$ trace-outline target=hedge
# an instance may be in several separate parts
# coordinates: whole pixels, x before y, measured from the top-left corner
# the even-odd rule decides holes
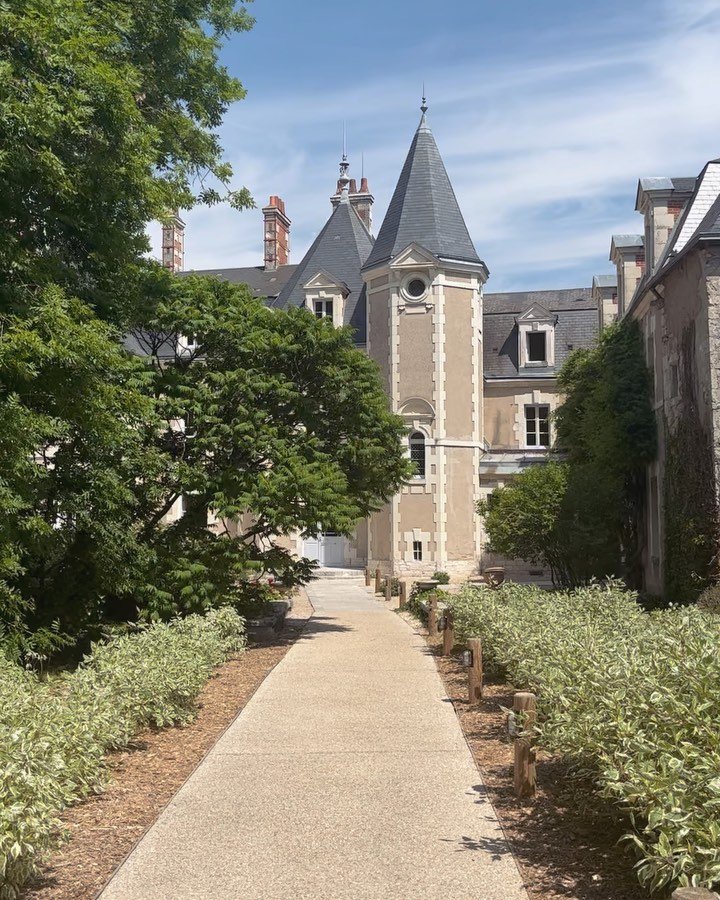
[[[154,624],[138,632],[93,645],[90,653],[76,670],[43,681],[0,656],[0,898],[17,898],[20,886],[35,872],[40,861],[58,842],[62,834],[59,812],[70,803],[103,787],[105,752],[125,747],[141,728],[188,722],[195,714],[197,696],[214,668],[245,645],[244,620],[227,607],[202,616],[194,615],[165,624]]]
[[[665,886],[692,885],[712,887],[720,878],[720,616],[695,608],[675,608],[646,614],[632,595],[614,585],[585,587],[571,592],[547,592],[538,588],[509,584],[496,591],[467,588],[451,599],[458,637],[481,636],[485,662],[505,674],[516,688],[533,690],[538,696],[538,742],[543,749],[568,757],[577,775],[593,778],[598,794],[618,805],[628,816],[632,827],[627,836],[638,848],[637,875],[651,892]]]

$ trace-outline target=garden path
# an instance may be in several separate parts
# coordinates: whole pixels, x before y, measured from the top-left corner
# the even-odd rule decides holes
[[[120,868],[102,894],[102,900],[281,900],[327,900],[405,900],[411,898],[454,900],[527,900],[521,879],[424,639],[357,581],[337,580],[316,581],[308,590],[315,612],[302,636],[275,669]]]

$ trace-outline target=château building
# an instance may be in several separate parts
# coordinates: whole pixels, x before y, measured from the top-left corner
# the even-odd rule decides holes
[[[305,306],[317,316],[352,328],[356,345],[377,361],[391,408],[404,418],[408,428],[407,451],[415,463],[415,475],[385,507],[358,524],[351,538],[324,532],[315,537],[287,536],[292,549],[327,566],[379,566],[385,572],[413,577],[444,569],[456,580],[502,562],[513,576],[547,581],[549,573],[520,562],[488,557],[483,522],[476,512],[477,502],[527,467],[544,462],[553,439],[553,412],[558,403],[556,375],[571,350],[593,345],[604,318],[612,314],[610,297],[602,307],[603,287],[506,293],[485,292],[490,272],[472,241],[422,104],[422,115],[377,236],[372,231],[373,196],[364,177],[358,187],[343,156],[328,219],[299,263],[290,264],[290,220],[281,197],[272,196],[263,210],[263,265],[200,272],[247,285],[273,307]],[[163,243],[166,265],[182,270],[182,224],[178,217],[165,225]]]

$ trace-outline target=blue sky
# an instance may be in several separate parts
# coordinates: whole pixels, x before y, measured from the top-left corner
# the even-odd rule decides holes
[[[639,176],[696,174],[708,159],[720,156],[720,0],[644,0],[579,3],[562,0],[446,0],[443,4],[403,0],[332,3],[325,1],[254,0],[250,8],[257,21],[253,31],[231,38],[222,60],[243,81],[249,96],[229,111],[220,134],[238,186],[248,186],[260,208],[271,193],[283,196],[291,223],[291,261],[298,262],[329,214],[341,147],[342,121],[346,122],[351,175],[360,176],[361,153],[375,199],[374,230],[378,230],[419,117],[421,86],[426,82],[430,122],[477,249],[491,271],[488,291],[589,285],[593,274],[612,270],[607,258],[611,233],[643,230],[633,205]],[[186,266],[193,269],[262,263],[261,213],[218,207],[187,212]],[[150,230],[156,245],[158,228]]]

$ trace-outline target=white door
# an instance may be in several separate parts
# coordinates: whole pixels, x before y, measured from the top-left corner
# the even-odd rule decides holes
[[[342,567],[344,563],[345,540],[343,536],[330,532],[325,532],[315,537],[305,539],[303,547],[303,556],[318,562],[321,566]]]
[[[305,539],[303,546],[303,555],[311,560],[315,561],[322,564],[322,536],[320,535],[314,537]]]
[[[345,539],[340,535],[333,533],[323,533],[322,538],[322,547],[323,565],[330,567],[342,567],[344,564],[344,549]]]

